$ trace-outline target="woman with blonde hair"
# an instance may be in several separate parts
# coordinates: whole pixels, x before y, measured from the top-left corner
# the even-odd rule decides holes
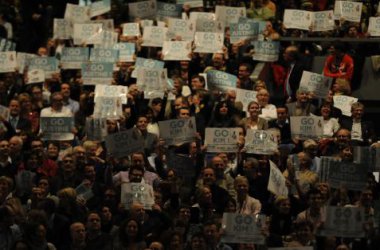
[[[264,119],[259,117],[260,110],[260,106],[258,102],[254,101],[253,101],[248,104],[248,109],[249,117],[243,118],[240,122],[243,127],[244,125],[244,128],[249,129],[263,130],[268,129],[268,124],[267,120]]]

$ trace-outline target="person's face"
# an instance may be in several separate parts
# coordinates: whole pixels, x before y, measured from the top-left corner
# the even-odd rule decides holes
[[[286,108],[277,108],[277,117],[278,121],[286,121],[286,120],[288,116],[288,112],[287,114]]]
[[[205,236],[207,241],[214,242],[218,239],[218,230],[216,225],[212,224],[213,225],[206,225],[203,232]]]
[[[282,201],[279,205],[279,210],[281,214],[289,214],[291,208],[291,204],[289,200],[286,200]]]
[[[234,91],[229,90],[228,92],[227,90],[227,97],[228,101],[231,101],[229,102],[234,103],[236,100],[236,92]]]
[[[321,114],[324,118],[328,118],[330,115],[331,110],[330,106],[326,105],[322,106],[321,110]]]
[[[141,131],[146,131],[147,129],[148,121],[146,117],[140,117],[137,122],[136,127]]]
[[[66,98],[69,98],[70,96],[70,92],[71,94],[70,89],[70,85],[66,84],[62,84],[61,87],[61,91],[62,95]]]
[[[307,155],[303,152],[299,153],[298,155],[300,167],[305,168],[309,168],[310,166],[309,167],[309,162],[307,158]]]
[[[49,188],[49,183],[47,179],[41,179],[38,183],[38,187],[44,191],[46,193],[48,192]]]
[[[86,178],[91,181],[94,181],[96,176],[96,172],[95,171],[94,166],[86,166],[84,170],[84,172],[85,178]]]
[[[235,188],[238,195],[239,196],[246,197],[246,196],[248,193],[249,186],[247,182],[243,180],[240,180],[235,183]]]
[[[343,147],[342,154],[342,160],[351,161],[353,158],[353,153],[351,147],[345,147],[344,149]]]
[[[70,172],[70,173],[74,171],[75,169],[74,161],[72,157],[69,157],[67,156],[63,158],[62,163],[63,170],[66,172]]]
[[[301,102],[299,103],[304,103],[308,102],[308,93],[303,91],[302,91],[298,93],[297,94],[297,101]]]
[[[84,148],[82,147],[77,147],[76,149],[75,147],[74,154],[76,161],[83,161],[85,160],[86,152]]]
[[[128,119],[130,118],[131,114],[131,108],[127,107],[128,108],[125,108],[123,113],[125,118]]]
[[[218,54],[214,55],[212,60],[213,64],[214,67],[219,68],[223,66],[224,65],[223,56],[222,54]]]
[[[140,154],[133,154],[131,159],[132,163],[133,164],[139,166],[144,167],[145,162],[144,160],[144,156]]]
[[[143,171],[137,169],[133,169],[130,173],[129,178],[130,182],[139,183],[142,181],[143,175]]]
[[[211,191],[208,187],[204,187],[202,190],[201,199],[202,203],[204,203],[211,204],[212,202],[212,195]]]
[[[371,190],[364,190],[361,194],[360,198],[360,202],[365,206],[371,205],[373,200],[373,194]]]
[[[179,219],[182,221],[187,223],[190,219],[191,213],[189,208],[181,208],[179,211]]]
[[[71,226],[71,236],[73,241],[76,242],[81,242],[85,241],[86,233],[84,225],[81,223],[75,223],[75,224]]]
[[[19,140],[15,138],[11,138],[9,141],[9,146],[10,152],[15,153],[20,152],[22,149],[22,144]]]
[[[254,103],[249,106],[249,110],[248,110],[250,114],[251,117],[257,117],[259,114],[260,108],[258,104]]]
[[[107,222],[110,221],[111,221],[112,217],[112,214],[109,208],[107,207],[103,207],[102,210],[102,219]]]
[[[227,115],[228,113],[228,109],[227,104],[224,103],[221,107],[220,106],[219,113],[222,115]]]
[[[360,119],[362,118],[364,109],[360,107],[356,108],[353,108],[351,112],[352,112],[352,118],[355,119]]]
[[[162,244],[161,243],[156,241],[157,242],[152,242],[149,247],[150,250],[162,250],[164,249]]]
[[[245,163],[244,161],[243,169],[245,176],[249,178],[256,178],[258,175],[258,168],[255,166],[250,162],[246,161]]]
[[[137,236],[138,230],[138,225],[136,221],[132,220],[128,222],[126,228],[126,233],[129,237],[133,237]]]
[[[5,140],[1,141],[0,142],[0,155],[7,156],[9,155],[9,142]]]
[[[245,66],[240,66],[238,70],[238,75],[239,79],[248,79],[249,75],[250,77],[250,72],[249,72],[247,67]]]
[[[345,143],[349,142],[350,138],[350,132],[347,130],[339,130],[337,133],[336,138],[337,136],[337,142],[340,143]]]
[[[218,157],[214,157],[212,160],[212,165],[214,168],[218,176],[223,176],[224,172],[226,168],[226,165],[222,158]]]
[[[188,109],[180,109],[179,112],[179,116],[177,117],[182,118],[188,118],[190,117],[190,113]]]
[[[180,239],[179,235],[176,235],[172,236],[172,238],[170,242],[170,249],[180,249],[181,247],[181,239]]]
[[[203,180],[204,184],[209,185],[213,184],[216,180],[216,178],[214,170],[210,168],[206,168],[205,170],[204,168],[203,175]]]
[[[269,100],[269,93],[265,90],[260,90],[257,95],[257,100],[260,104],[264,106],[264,105],[268,104]]]
[[[38,55],[42,57],[44,57],[48,55],[48,52],[46,48],[44,47],[40,47],[37,52]]]
[[[312,237],[312,233],[311,229],[307,226],[301,228],[296,232],[298,237],[298,238],[304,240],[302,241],[307,241]]]
[[[130,86],[128,90],[128,93],[133,96],[136,97],[138,94],[138,89],[136,85],[134,84],[130,85]]]
[[[206,249],[206,243],[204,238],[200,237],[193,237],[191,241],[191,249],[196,250],[202,250]]]
[[[91,231],[99,231],[101,227],[101,220],[99,215],[94,213],[92,213],[88,216],[87,221],[87,229]]]
[[[51,107],[55,110],[60,110],[62,108],[63,104],[63,97],[60,93],[59,95],[55,95],[52,99]]]
[[[42,90],[39,88],[33,88],[32,91],[32,97],[36,100],[41,100],[42,98]]]
[[[191,86],[193,90],[203,89],[204,88],[203,84],[198,77],[196,77],[192,79],[191,82]]]
[[[16,100],[12,100],[9,105],[9,111],[11,116],[18,116],[20,113],[20,103]]]
[[[161,111],[162,107],[162,103],[160,102],[158,103],[157,103],[153,105],[152,104],[152,108],[156,113],[157,111],[157,113]]]
[[[34,150],[43,151],[43,145],[42,141],[32,141],[31,144],[31,149]]]
[[[322,205],[323,200],[321,194],[311,194],[309,198],[309,201],[310,207],[317,208],[321,207]]]
[[[106,121],[107,129],[108,133],[111,133],[116,131],[117,127],[117,121],[115,120],[108,120]]]
[[[59,151],[57,146],[53,144],[49,144],[47,149],[47,153],[49,158],[53,158],[58,157]]]

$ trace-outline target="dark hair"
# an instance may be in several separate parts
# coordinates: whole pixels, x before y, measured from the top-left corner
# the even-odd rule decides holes
[[[135,239],[135,242],[142,241],[143,239],[143,234],[141,229],[141,225],[139,223],[136,219],[129,217],[131,218],[128,218],[124,221],[121,224],[119,228],[119,239],[122,244],[122,245],[126,246],[128,245],[130,240],[126,232],[125,231],[127,227],[129,222],[134,221],[136,222],[137,226],[137,234]]]

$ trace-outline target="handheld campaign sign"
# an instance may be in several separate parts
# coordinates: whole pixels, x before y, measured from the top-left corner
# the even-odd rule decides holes
[[[198,19],[195,21],[196,25],[196,31],[199,32],[205,32],[220,33],[224,33],[225,27],[224,22],[218,20],[202,19]]]
[[[228,26],[232,23],[238,23],[240,17],[246,17],[246,8],[244,7],[233,7],[221,6],[217,5],[215,9],[215,16],[217,20],[225,21],[224,22],[225,26],[230,27]]]
[[[315,97],[320,98],[326,98],[326,95],[327,96],[332,83],[332,78],[326,77],[323,75],[307,71],[303,71],[299,89],[300,88],[306,89],[308,91],[313,93]]]
[[[165,141],[167,145],[173,145],[180,144],[193,141],[195,137],[196,133],[196,126],[195,119],[196,118],[192,117],[188,119],[178,119],[162,121],[159,121],[159,125],[160,135]]]
[[[144,1],[132,3],[128,3],[129,15],[131,19],[133,22],[135,18],[146,19],[152,19],[155,17],[157,9],[157,5],[155,0],[150,0],[148,1]]]
[[[347,21],[354,22],[360,22],[362,11],[362,7],[363,3],[362,2],[344,1],[335,1],[334,10],[334,19],[338,20],[342,18]]]
[[[270,162],[270,174],[267,189],[271,192],[277,196],[282,196],[287,197],[288,195],[288,188],[286,185],[286,179],[278,167],[271,161]]]
[[[101,44],[103,36],[102,35],[102,26],[104,26],[100,23],[84,23],[78,24],[80,23],[75,23],[74,25],[73,32],[74,45],[80,45],[87,44],[85,45],[92,44]]]
[[[82,74],[83,84],[88,85],[106,84],[110,85],[112,81],[113,77],[113,63],[86,63],[82,64]]]
[[[24,72],[25,65],[26,67],[31,58],[33,58],[37,57],[37,55],[28,53],[17,52],[16,57],[17,65],[19,72]]]
[[[293,9],[285,9],[284,16],[283,24],[287,29],[291,29],[310,30],[310,28],[312,24],[312,12],[308,11]]]
[[[236,89],[237,79],[236,75],[229,74],[222,71],[214,70],[209,70],[207,73],[207,79],[208,87],[211,89],[223,90],[230,89]]]
[[[97,102],[95,104],[93,116],[95,118],[101,118],[118,119],[121,117],[122,113],[122,109],[121,98],[119,97],[114,97],[102,96],[97,98]]]
[[[64,47],[62,51],[61,60],[61,67],[64,69],[81,69],[83,63],[87,62],[89,58],[89,48],[87,47]]]
[[[107,136],[107,128],[106,119],[104,118],[97,118],[87,117],[86,119],[86,123],[85,127],[86,135],[88,140],[103,141],[104,141],[106,136]]]
[[[231,43],[235,43],[249,39],[253,39],[259,36],[259,23],[255,22],[240,22],[238,23],[234,23],[230,25],[230,29],[231,37],[230,36]]]
[[[101,38],[101,42],[100,44],[96,44],[95,43],[94,48],[112,48],[117,42],[118,38],[118,34],[119,33],[108,30],[103,29],[100,34]]]
[[[133,203],[136,202],[142,204],[146,210],[151,210],[153,205],[154,205],[154,195],[153,188],[149,184],[141,183],[123,183],[121,186],[121,203],[124,207],[126,209],[130,209]]]
[[[135,69],[132,73],[132,77],[135,78],[137,77],[138,71],[139,68],[158,69],[163,69],[164,67],[164,62],[156,60],[143,58],[141,57],[137,57],[136,60],[135,65]]]
[[[326,210],[326,217],[324,222],[324,226],[319,235],[326,236],[344,237],[355,238],[361,238],[365,237],[365,232],[363,229],[363,223],[365,222],[365,218],[364,207],[340,207],[328,206]]]
[[[73,135],[72,130],[74,127],[74,118],[72,117],[40,117],[40,126],[42,133],[42,138],[45,140],[55,140],[59,141],[72,140],[74,139],[74,133]]]
[[[216,20],[215,15],[214,13],[208,12],[190,12],[190,16],[189,19],[193,21],[196,21],[197,19],[201,19]]]
[[[28,70],[27,75],[27,77],[26,84],[39,83],[43,83],[45,80],[45,72],[43,70],[39,69],[31,69],[33,70]]]
[[[17,66],[16,53],[15,51],[8,51],[4,52],[0,52],[0,73],[13,72],[15,71]]]
[[[256,94],[257,96],[257,91],[246,90],[237,88],[235,91],[236,91],[236,102],[241,102],[243,105],[243,111],[248,111],[248,104],[252,101],[257,101]]]
[[[123,36],[139,36],[141,35],[140,28],[138,23],[125,23],[122,25],[123,31]]]
[[[145,27],[143,33],[143,41],[142,46],[157,47],[162,47],[163,45],[163,43],[166,39],[167,31],[168,29],[164,27],[152,26],[148,26],[150,27]]]
[[[312,12],[312,27],[311,25],[312,31],[317,32],[333,30],[335,25],[333,16],[334,16],[333,12],[332,10],[328,10],[326,11],[322,11]]]
[[[136,71],[138,71],[137,76],[137,86],[147,94],[157,92],[164,92],[166,88],[167,84],[167,69],[154,69],[144,68],[140,68]]]
[[[70,21],[65,19],[59,19],[55,18],[54,20],[53,29],[53,38],[56,39],[71,39],[71,35],[73,31],[72,29],[72,25]]]
[[[317,140],[323,136],[323,118],[318,116],[291,116],[290,118],[291,132],[292,138],[296,138],[302,140],[310,139],[314,139]]]
[[[273,154],[277,151],[278,146],[277,141],[277,137],[271,131],[259,130],[248,129],[247,132],[245,140],[245,148],[247,153],[258,154],[268,155]]]
[[[4,106],[0,105],[0,116],[6,120],[10,119],[9,118],[9,108],[8,108]]]
[[[97,62],[102,63],[100,62],[115,63],[118,59],[118,50],[116,49],[110,49],[96,48],[92,48],[91,50],[90,57],[90,61],[93,62]]]
[[[182,41],[193,41],[194,39],[195,29],[195,25],[193,21],[180,19],[170,18],[168,20],[168,29],[167,38],[174,39],[177,37],[180,37]]]
[[[91,16],[90,15],[90,10],[89,6],[81,6],[73,4],[69,4],[69,2],[66,6],[65,15],[64,14],[64,19],[71,21],[73,23],[83,23],[89,21],[90,21]]]
[[[380,36],[380,17],[370,17],[369,22],[368,32],[370,35],[371,36]]]
[[[129,155],[134,152],[139,152],[144,151],[144,141],[141,136],[138,135],[137,132],[132,129],[124,131],[108,135],[105,140],[108,151],[110,153],[115,157],[118,158],[125,157]]]
[[[235,213],[223,213],[222,226],[224,230],[224,234],[222,235],[221,242],[230,243],[242,243],[264,245],[265,243],[265,236],[261,232],[261,231],[265,225],[266,221],[265,217],[261,216],[246,215]]]
[[[177,0],[177,4],[187,5],[191,8],[194,8],[203,7],[203,0]]]
[[[46,79],[47,78],[51,78],[53,74],[58,72],[59,71],[58,66],[58,60],[54,57],[34,57],[36,58],[31,58],[29,61],[28,70],[37,69],[39,69],[44,70]]]
[[[111,0],[100,0],[102,1],[97,1],[92,3],[90,6],[90,16],[93,17],[101,15],[106,13],[110,11],[111,9]]]
[[[333,161],[329,164],[328,175],[328,181],[331,187],[335,188],[339,188],[343,185],[349,190],[356,190],[360,191],[366,186],[367,180],[367,166],[364,164],[358,164],[350,162],[345,162]]]
[[[163,46],[162,53],[164,57],[162,58],[166,61],[188,61],[192,58],[190,58],[191,48],[191,42],[185,41],[164,41]]]
[[[101,97],[119,97],[121,101],[122,104],[127,104],[127,100],[128,88],[127,86],[115,85],[96,85],[95,87],[95,91],[94,102],[96,103],[98,98]]]
[[[123,62],[132,62],[134,61],[135,53],[135,43],[118,43],[114,45],[113,48],[119,51],[119,56],[118,61]]]
[[[170,17],[174,18],[178,18],[181,17],[182,11],[182,5],[178,4],[167,3],[163,2],[157,2],[157,19],[160,20],[164,20]]]
[[[207,145],[207,152],[235,152],[235,154],[238,150],[238,143],[239,129],[235,128],[206,128],[205,137],[205,145]]]
[[[359,100],[357,98],[349,96],[341,95],[336,96],[337,95],[333,96],[334,106],[334,107],[339,108],[342,112],[343,115],[347,116],[351,116],[351,105]]]
[[[279,42],[273,41],[254,41],[253,43],[255,52],[253,55],[253,60],[261,61],[266,62],[274,62],[278,60],[279,56]]]

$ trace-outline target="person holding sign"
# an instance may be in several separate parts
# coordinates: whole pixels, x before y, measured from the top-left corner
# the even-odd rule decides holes
[[[253,101],[248,104],[248,111],[250,116],[242,119],[240,122],[242,126],[243,126],[247,129],[265,130],[268,129],[268,124],[267,120],[264,119],[259,117],[260,109],[260,105],[255,101]]]

